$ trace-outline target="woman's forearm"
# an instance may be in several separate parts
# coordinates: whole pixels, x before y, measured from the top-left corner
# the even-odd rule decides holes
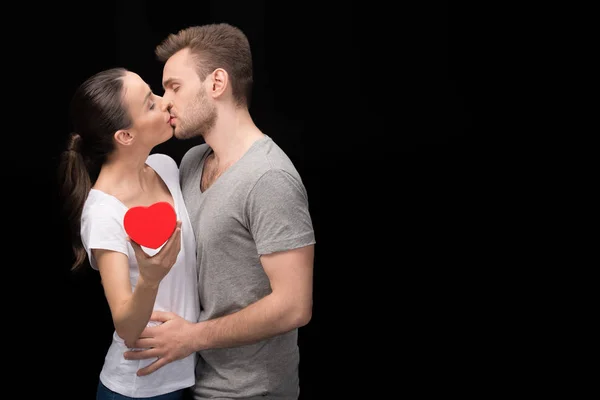
[[[147,325],[153,310],[156,297],[158,290],[158,284],[150,284],[144,281],[140,275],[137,284],[130,298],[120,306],[113,317],[113,319],[117,333],[126,343],[134,343]]]

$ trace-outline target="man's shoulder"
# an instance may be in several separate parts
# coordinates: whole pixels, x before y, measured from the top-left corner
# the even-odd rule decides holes
[[[253,160],[252,161],[257,167],[258,172],[261,177],[266,174],[275,175],[283,173],[284,174],[288,174],[296,178],[300,178],[297,170],[292,160],[286,153],[274,140],[267,136],[264,141],[262,141],[258,147]]]
[[[180,170],[184,172],[189,170],[198,167],[200,161],[203,155],[208,151],[209,147],[206,143],[203,143],[192,147],[188,150],[186,152],[183,156],[180,163]]]

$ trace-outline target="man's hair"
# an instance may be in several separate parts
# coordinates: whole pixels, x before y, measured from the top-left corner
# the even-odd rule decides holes
[[[198,75],[202,81],[217,68],[222,68],[228,73],[234,99],[238,105],[245,105],[249,107],[253,81],[252,57],[249,42],[245,34],[238,28],[226,23],[218,23],[199,26],[194,26],[183,29],[174,34],[171,34],[156,47],[155,54],[161,62],[165,62],[176,53],[184,49],[188,48],[196,61]]]

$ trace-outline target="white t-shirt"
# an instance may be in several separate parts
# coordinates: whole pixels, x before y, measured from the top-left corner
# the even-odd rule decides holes
[[[178,167],[173,159],[163,154],[151,154],[146,162],[161,177],[170,191],[174,201],[177,218],[182,221],[181,232],[181,249],[175,264],[160,283],[155,303],[154,310],[173,312],[191,322],[197,322],[200,308],[199,302],[195,236],[189,219],[180,188]],[[135,374],[138,370],[154,362],[156,358],[144,360],[125,360],[122,354],[129,349],[115,331],[99,378],[105,386],[114,391],[123,395],[133,397],[151,397],[194,385],[195,379],[194,372],[196,357],[195,353],[184,359],[169,363],[147,376],[139,377]],[[113,250],[126,254],[129,259],[129,272],[132,289],[136,286],[139,274],[137,262],[133,249],[127,241],[123,223],[123,218],[128,208],[115,197],[92,188],[84,206],[81,219],[81,237],[92,267],[97,270],[98,268],[91,252],[92,248]],[[157,249],[142,247],[147,254],[154,255],[162,246]],[[156,322],[150,321],[148,326],[156,325]]]

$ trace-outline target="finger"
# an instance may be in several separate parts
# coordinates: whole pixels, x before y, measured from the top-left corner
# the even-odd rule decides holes
[[[140,376],[145,376],[150,374],[154,372],[165,365],[169,363],[169,361],[165,358],[159,358],[159,359],[146,367],[141,369],[137,371],[137,375]]]
[[[148,349],[153,348],[156,343],[156,341],[151,337],[147,337],[149,338],[141,338],[134,342],[132,346],[127,346],[131,348],[142,349]]]
[[[181,244],[181,227],[177,227],[174,233],[171,238],[171,242],[169,243],[168,250],[169,253],[173,253],[177,254],[179,252]]]
[[[129,237],[127,237],[127,240],[131,245],[137,258],[140,259],[148,258],[149,256],[143,250],[139,244]]]
[[[159,350],[155,349],[149,349],[145,350],[134,350],[126,351],[124,354],[124,358],[128,360],[137,360],[148,359],[152,358],[159,357],[161,356],[161,352]]]
[[[166,322],[177,317],[176,313],[161,311],[153,311],[150,318],[151,321]],[[150,330],[154,328],[158,328],[161,326],[158,326],[154,327],[149,327],[144,330]]]
[[[173,241],[168,250],[168,254],[172,257],[173,264],[176,260],[181,248],[181,228],[177,228],[175,234],[173,238]]]
[[[152,333],[151,326],[149,327],[147,326],[141,333],[139,337],[140,338],[149,338],[153,337]],[[141,347],[136,345],[139,342],[136,341],[134,346],[129,346],[132,347]]]
[[[175,240],[179,237],[179,233],[181,229],[181,221],[177,221],[176,227],[171,235],[168,239],[164,244],[159,252],[155,254],[155,256],[162,253],[166,252],[172,245],[174,243],[178,241],[179,240]]]
[[[157,254],[155,254],[155,258],[158,255],[167,256],[175,258],[178,254],[180,250],[181,244],[181,239],[180,241],[181,233],[180,223],[175,229],[175,230],[171,236]]]
[[[173,232],[167,241],[167,242],[163,248],[168,247],[166,248],[172,247],[173,244],[178,244],[181,230],[181,222],[179,219],[176,224],[176,226]]]
[[[134,342],[134,346],[130,346],[136,348],[141,347],[145,347],[143,346],[139,346],[139,340],[142,339],[146,339],[153,338],[155,337],[157,332],[156,329],[159,326],[147,326],[142,332],[139,337],[138,341]]]

